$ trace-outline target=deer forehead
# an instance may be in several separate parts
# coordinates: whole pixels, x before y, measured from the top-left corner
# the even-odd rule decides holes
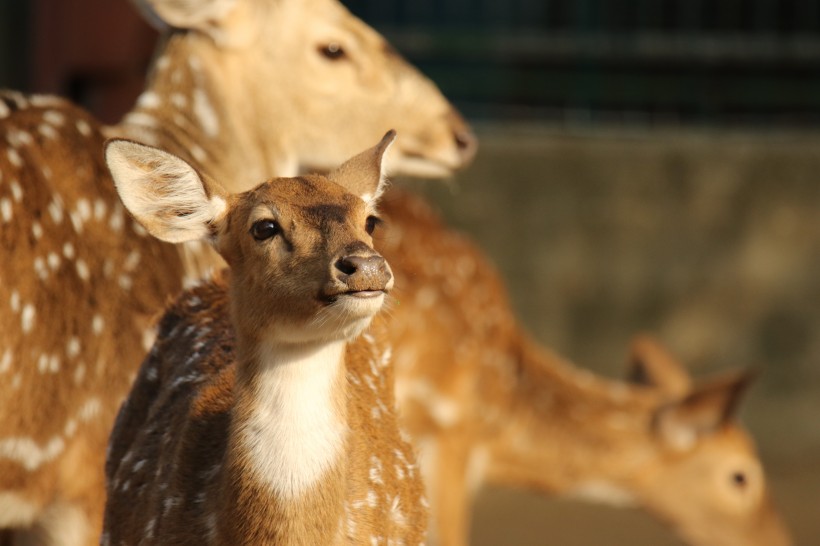
[[[239,215],[245,217],[248,227],[256,221],[269,218],[281,221],[286,229],[290,223],[302,226],[317,227],[326,225],[328,222],[342,224],[359,217],[365,213],[366,205],[362,199],[348,192],[341,186],[322,176],[273,179],[240,196],[238,207]]]

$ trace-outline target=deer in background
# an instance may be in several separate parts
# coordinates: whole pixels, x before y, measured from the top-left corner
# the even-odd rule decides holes
[[[229,274],[182,294],[161,319],[159,335],[115,423],[107,466],[108,495],[102,544],[246,544],[263,545],[422,544],[427,516],[422,504],[422,486],[409,445],[400,438],[394,406],[390,354],[378,333],[361,335],[381,307],[393,282],[389,265],[371,246],[378,198],[384,188],[383,156],[396,135],[388,133],[379,145],[351,159],[330,175],[273,179],[247,192],[230,195],[215,183],[205,184],[195,169],[168,153],[126,141],[112,141],[105,154],[124,204],[153,236],[175,243],[196,238],[211,243],[231,266]]]
[[[531,489],[550,495],[564,495],[611,504],[641,507],[672,528],[690,544],[704,546],[770,546],[791,544],[788,533],[771,501],[761,465],[750,438],[732,416],[748,378],[743,374],[721,378],[694,388],[686,371],[656,343],[642,337],[633,345],[633,377],[640,380],[640,385],[605,380],[575,367],[535,344],[513,316],[502,282],[492,266],[464,237],[445,229],[423,200],[386,194],[381,210],[391,230],[376,245],[393,266],[398,304],[392,312],[389,325],[396,366],[396,394],[402,420],[420,450],[419,459],[428,489],[432,516],[431,539],[443,546],[467,545],[471,497],[484,484]]]
[[[289,175],[305,168],[331,166],[368,144],[352,142],[360,134],[369,139],[394,124],[403,135],[395,147],[397,171],[432,175],[446,173],[470,160],[476,145],[466,126],[431,84],[397,57],[375,33],[330,0],[261,2],[247,0],[174,3],[146,2],[143,9],[170,28],[154,63],[146,92],[121,124],[105,131],[169,149],[234,191],[246,190],[269,174]],[[382,199],[392,231],[376,245],[393,265],[400,304],[393,310],[390,336],[395,340],[400,404],[423,448],[437,522],[465,534],[471,487],[481,481],[481,473],[463,474],[466,446],[475,445],[479,454],[486,438],[500,434],[500,426],[483,429],[483,396],[491,408],[503,386],[513,389],[519,376],[521,349],[527,339],[512,315],[502,284],[481,253],[438,221],[421,200],[394,190]],[[52,543],[89,544],[92,531],[72,535],[59,529],[96,529],[102,506],[101,465],[83,456],[65,457],[78,449],[101,459],[105,436],[88,425],[107,427],[128,383],[82,380],[77,387],[61,379],[97,370],[70,359],[57,361],[59,373],[49,375],[51,356],[70,346],[60,330],[39,335],[55,340],[45,359],[15,349],[25,343],[20,315],[1,316],[5,347],[15,348],[0,370],[19,378],[9,385],[48,393],[54,415],[9,411],[16,428],[0,423],[0,474],[0,504],[15,508],[0,511],[6,525],[35,525],[35,530],[52,534]],[[69,251],[100,252],[99,259],[76,268],[70,258],[63,261],[67,273],[104,281],[71,285],[78,297],[112,306],[94,315],[76,313],[52,275],[36,317],[62,316],[67,324],[77,323],[79,346],[122,377],[131,378],[140,359],[122,349],[151,339],[154,331],[137,326],[114,331],[105,326],[117,316],[134,319],[140,310],[129,301],[145,270],[159,268],[171,294],[182,275],[176,258],[159,243],[143,238],[141,257],[107,262],[104,247],[85,246],[85,237],[95,224],[80,223],[97,194],[92,192],[75,200],[62,200],[60,209],[71,223],[55,225],[53,242],[60,249],[70,239]],[[16,139],[14,169],[38,172],[66,154],[87,154],[94,173],[110,186],[101,161],[99,127],[82,116],[95,136],[92,143],[78,139],[72,112],[57,105],[15,108],[6,122],[30,135],[59,135],[45,157],[25,138]],[[101,226],[123,225],[121,211],[114,199],[92,209]],[[15,218],[51,217],[46,203],[36,210],[17,208],[14,187],[1,185]],[[434,479],[448,463],[464,489],[452,489],[453,502]],[[196,251],[185,251],[186,269],[194,278],[212,262]],[[51,178],[51,190],[73,195],[81,170],[68,177]],[[126,220],[119,244],[133,249],[139,229]],[[42,463],[30,471],[22,465],[34,446]],[[15,302],[12,284],[0,284],[0,301]],[[160,309],[166,296],[157,288],[157,299],[144,309]],[[16,265],[0,276],[23,282]],[[34,271],[49,266],[47,250]],[[51,321],[37,321],[38,328],[52,328]],[[100,401],[87,409],[83,404],[92,397]],[[62,125],[49,111],[64,115]],[[91,320],[91,334],[80,328]],[[437,533],[444,542],[452,531]],[[75,235],[75,223],[86,231]],[[331,82],[347,82],[330,90]],[[330,125],[344,128],[335,135]],[[536,403],[523,398],[519,406]]]
[[[118,126],[104,128],[88,114],[58,98],[0,93],[0,239],[4,255],[0,263],[0,528],[18,528],[16,539],[54,545],[96,545],[104,506],[103,464],[106,441],[117,409],[155,335],[152,318],[181,287],[182,278],[195,279],[214,261],[196,248],[178,249],[149,237],[123,210],[101,155],[105,136],[120,135],[161,147],[187,159],[205,176],[220,180],[232,191],[245,190],[271,174],[292,175],[306,168],[329,168],[364,148],[393,125],[403,133],[392,151],[396,171],[432,175],[447,174],[471,161],[476,141],[466,124],[433,84],[400,58],[379,35],[332,0],[208,0],[183,2],[143,2],[143,10],[166,29],[144,93]]]

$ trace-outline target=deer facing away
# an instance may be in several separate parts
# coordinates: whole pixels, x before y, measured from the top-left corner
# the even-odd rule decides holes
[[[152,318],[182,286],[182,279],[200,277],[203,253],[179,249],[150,237],[126,215],[101,155],[105,136],[120,135],[164,148],[196,165],[198,170],[238,192],[273,174],[292,175],[305,168],[328,168],[364,148],[393,125],[403,134],[391,151],[395,170],[429,175],[449,173],[470,161],[476,143],[467,125],[431,82],[398,56],[380,36],[334,0],[153,0],[140,3],[153,20],[166,28],[144,94],[118,126],[104,128],[88,114],[58,98],[0,92],[0,332],[0,528],[18,528],[22,539],[55,545],[96,545],[104,505],[103,466],[105,445],[117,410],[155,333]]]
[[[421,499],[422,486],[409,445],[399,437],[392,393],[389,351],[371,333],[354,347],[347,346],[367,328],[394,282],[389,265],[372,247],[370,235],[376,224],[375,207],[383,186],[382,157],[395,136],[389,132],[378,146],[355,157],[328,175],[271,180],[247,192],[230,195],[214,183],[205,184],[193,168],[165,152],[127,141],[111,141],[105,154],[124,204],[151,234],[170,242],[200,239],[210,242],[231,266],[225,280],[210,282],[183,294],[161,320],[159,335],[114,425],[107,467],[108,491],[102,544],[233,544],[422,544],[427,517]]]
[[[402,420],[416,443],[431,505],[431,539],[443,546],[462,546],[468,543],[469,512],[473,494],[483,484],[525,488],[551,495],[567,495],[594,501],[644,508],[692,544],[703,546],[761,546],[790,544],[788,532],[771,501],[762,467],[750,438],[732,416],[746,380],[742,375],[692,387],[688,373],[656,343],[643,339],[635,343],[633,359],[649,386],[602,380],[534,344],[515,319],[500,278],[486,258],[464,237],[446,229],[422,200],[389,192],[382,201],[382,212],[390,228],[376,245],[394,268],[397,301],[389,325],[397,372],[396,394]]]

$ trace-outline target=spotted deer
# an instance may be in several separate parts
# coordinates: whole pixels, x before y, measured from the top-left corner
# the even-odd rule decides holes
[[[403,133],[391,150],[395,171],[430,176],[449,173],[469,162],[477,146],[471,130],[435,86],[394,52],[383,38],[333,0],[148,0],[136,3],[164,32],[144,93],[118,126],[104,127],[85,112],[58,98],[0,91],[0,379],[0,528],[16,528],[17,539],[55,545],[96,545],[104,506],[103,454],[114,416],[153,337],[155,315],[182,286],[182,278],[196,279],[214,261],[189,246],[181,250],[150,237],[123,210],[101,155],[104,138],[118,135],[161,147],[187,160],[205,176],[220,180],[232,191],[246,190],[270,174],[293,175],[306,169],[326,169],[364,148],[391,126]]]
[[[393,266],[398,304],[392,311],[389,325],[397,376],[396,391],[401,417],[417,447],[431,505],[431,541],[444,546],[467,545],[472,495],[484,484],[530,489],[547,494],[642,508],[668,526],[690,544],[704,546],[768,546],[792,544],[788,533],[770,498],[762,466],[749,436],[733,416],[749,377],[744,374],[729,375],[694,387],[688,374],[659,344],[643,337],[633,345],[633,383],[605,380],[572,365],[533,342],[514,318],[502,282],[492,266],[466,238],[444,228],[438,218],[421,199],[387,193],[381,210],[391,230],[376,245]]]
[[[422,544],[427,516],[421,501],[422,486],[409,444],[400,438],[394,407],[389,350],[377,334],[365,333],[354,347],[349,345],[363,333],[381,307],[394,281],[389,265],[372,247],[371,234],[378,220],[375,208],[384,183],[383,157],[395,137],[392,131],[374,148],[360,154],[325,176],[273,179],[247,192],[230,194],[175,156],[129,141],[111,141],[105,157],[125,206],[153,236],[174,243],[197,239],[211,243],[230,266],[229,274],[184,293],[161,318],[159,335],[119,415],[111,436],[107,469],[108,496],[101,544],[214,544],[295,545],[389,543]]]

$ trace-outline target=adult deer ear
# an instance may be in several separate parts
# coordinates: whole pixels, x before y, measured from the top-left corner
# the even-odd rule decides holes
[[[369,203],[376,203],[387,186],[386,171],[386,154],[396,138],[395,130],[389,130],[377,145],[351,158],[329,174],[328,178]]]
[[[656,411],[653,423],[655,433],[672,448],[686,449],[694,445],[698,439],[716,431],[729,422],[735,414],[740,400],[754,378],[755,373],[745,370],[728,374],[708,382],[696,388],[680,401],[668,404]]]
[[[669,399],[679,399],[686,395],[691,390],[691,378],[684,366],[669,353],[667,349],[651,336],[644,334],[633,337],[631,344],[627,375],[627,380],[632,383],[653,388],[657,390]]]
[[[213,184],[207,188],[197,171],[180,158],[158,149],[130,141],[117,139],[108,141],[105,147],[105,159],[123,203],[131,213],[152,235],[166,242],[177,243],[201,239],[210,239],[226,210],[226,192]]]
[[[148,22],[158,30],[164,31],[170,27],[175,28],[208,31],[214,28],[229,12],[237,4],[237,0],[132,0],[132,2]]]

